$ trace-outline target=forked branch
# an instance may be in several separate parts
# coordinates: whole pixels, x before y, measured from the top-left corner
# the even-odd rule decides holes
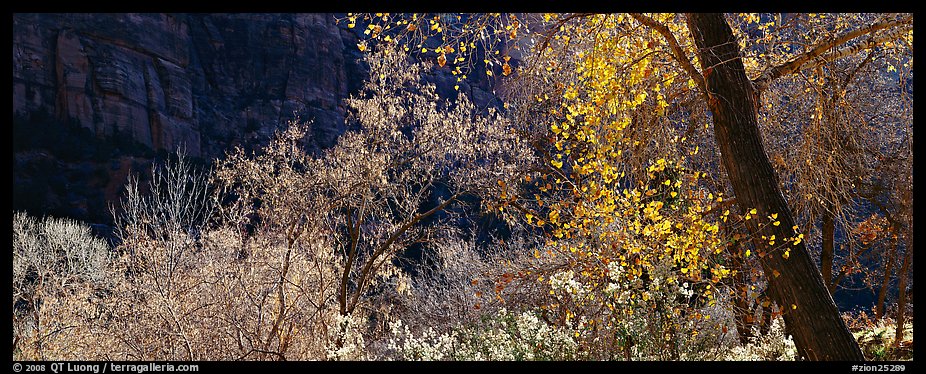
[[[783,64],[770,68],[753,80],[755,89],[761,92],[773,81],[783,76],[788,75],[808,67],[813,67],[823,63],[832,61],[887,42],[896,39],[903,30],[900,26],[912,23],[912,15],[908,15],[900,19],[878,22],[865,27],[850,31],[834,39],[820,44],[809,51]],[[861,36],[871,34],[881,30],[895,28],[889,32],[873,37],[850,46],[843,46],[847,43]]]

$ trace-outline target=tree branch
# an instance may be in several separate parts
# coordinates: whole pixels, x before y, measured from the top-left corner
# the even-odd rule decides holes
[[[573,13],[558,20],[556,24],[553,27],[549,28],[549,32],[545,35],[543,40],[542,40],[540,49],[538,53],[543,54],[549,45],[549,44],[556,32],[558,32],[561,27],[570,20],[578,18],[582,18],[590,16],[595,15],[595,13]]]
[[[347,289],[353,264],[357,257],[357,247],[359,242],[360,230],[364,215],[365,215],[366,201],[365,197],[359,209],[355,209],[357,216],[356,222],[352,223],[350,209],[348,206],[347,221],[350,237],[350,242],[348,250],[348,257],[339,285],[341,291],[338,296],[340,307],[340,312],[345,315],[347,308]]]
[[[682,67],[696,83],[702,93],[706,93],[705,85],[703,76],[694,66],[679,44],[677,40],[668,27],[649,17],[640,13],[629,13],[632,17],[641,23],[655,30],[661,34],[671,48],[673,57],[680,63]]]
[[[840,48],[825,56],[823,54],[830,51],[863,35],[874,33],[881,30],[912,23],[912,14],[897,20],[879,22],[865,27],[848,32],[836,38],[820,44],[809,51],[783,64],[768,69],[753,81],[756,90],[761,92],[773,81],[783,76],[791,74],[805,68],[806,63],[811,63],[811,68],[821,63],[835,60],[881,44],[896,38],[902,29],[895,29],[890,32],[867,40],[851,46]]]
[[[458,192],[428,211],[417,215],[413,217],[399,228],[382,244],[376,249],[370,259],[360,271],[360,278],[352,295],[350,302],[346,311],[348,313],[352,312],[364,288],[372,275],[371,268],[375,265],[376,259],[383,255],[398,239],[403,234],[409,229],[423,219],[432,215],[442,210],[455,201],[462,195],[462,192]],[[346,288],[344,294],[346,297]]]
[[[841,268],[838,274],[832,279],[834,290],[836,286],[837,287],[853,268],[852,263],[856,261],[863,255],[870,251],[874,247],[873,243],[858,251],[859,252],[850,253],[849,259],[846,262]]]

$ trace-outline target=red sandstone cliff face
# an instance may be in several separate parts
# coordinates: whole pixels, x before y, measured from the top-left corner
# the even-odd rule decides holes
[[[252,148],[261,144],[290,119],[313,120],[312,146],[329,147],[345,129],[343,99],[358,89],[366,73],[358,61],[357,36],[337,26],[332,14],[13,14],[14,205],[14,209],[29,209],[35,214],[50,214],[100,222],[109,221],[108,205],[117,201],[128,173],[143,173],[157,150],[172,152],[182,147],[191,156],[209,159],[220,157],[233,146]]]
[[[153,150],[174,150],[182,146],[193,156],[218,157],[231,146],[267,137],[281,124],[292,118],[314,119],[316,126],[316,141],[323,146],[332,142],[343,129],[344,110],[340,102],[362,79],[354,35],[339,28],[330,14],[274,15],[70,14],[15,14],[13,20],[13,112],[23,115],[44,111],[60,121],[73,120],[100,137],[122,134]]]
[[[221,157],[235,145],[254,150],[291,119],[312,120],[313,128],[309,146],[318,149],[330,147],[346,129],[344,99],[358,90],[367,74],[357,48],[358,34],[336,24],[333,14],[13,14],[14,209],[99,222],[109,222],[109,204],[117,202],[128,173],[144,174],[156,152],[184,149],[188,155],[208,160]],[[428,72],[424,78],[436,85],[441,96],[454,97],[455,79],[446,68]],[[476,84],[462,83],[459,91],[469,93],[478,106],[487,107],[496,100],[485,80]]]

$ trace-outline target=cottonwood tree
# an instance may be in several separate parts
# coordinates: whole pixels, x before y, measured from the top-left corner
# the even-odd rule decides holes
[[[862,274],[866,283],[876,290],[875,317],[883,317],[887,298],[898,266],[898,248],[904,248],[902,239],[913,235],[903,218],[907,215],[903,196],[911,196],[912,184],[903,182],[910,179],[909,144],[912,140],[912,88],[908,85],[912,72],[912,35],[908,34],[856,54],[833,60],[821,61],[811,70],[779,79],[763,96],[760,111],[760,123],[773,165],[781,177],[785,192],[820,261],[821,273],[830,292],[835,292],[846,279]],[[880,15],[821,15],[791,15],[778,28],[810,22],[816,35],[794,32],[787,39],[805,42],[827,35],[834,39],[851,27],[845,18],[875,23]],[[780,32],[769,35],[781,39]],[[792,100],[798,95],[804,100]]]
[[[811,67],[814,59],[836,59],[882,42],[898,38],[903,26],[912,22],[912,16],[894,17],[847,32],[832,40],[824,41],[782,64],[768,69],[752,81],[746,76],[731,28],[722,15],[690,14],[685,17],[698,49],[699,62],[705,74],[705,85],[708,105],[713,115],[715,135],[726,171],[736,194],[740,206],[755,206],[763,214],[779,213],[782,217],[780,226],[768,226],[763,235],[794,236],[786,229],[794,226],[794,221],[778,185],[778,179],[764,150],[758,130],[758,97],[772,80]],[[777,304],[792,309],[784,314],[785,320],[795,337],[795,341],[802,356],[811,359],[862,359],[857,345],[841,319],[821,277],[802,243],[796,242],[790,260],[774,254],[766,256],[760,263],[767,274],[777,271],[782,275],[769,277],[771,291]],[[862,35],[874,35],[867,40],[857,41],[855,45],[843,45]],[[874,32],[887,28],[887,33],[879,35]]]
[[[624,136],[608,139],[607,134],[617,129],[624,132],[637,126],[650,134],[659,134],[659,127],[645,126],[677,114],[706,114],[706,129],[714,128],[708,144],[715,144],[723,175],[721,187],[729,183],[740,216],[750,215],[769,222],[751,226],[752,244],[769,283],[769,294],[779,306],[803,358],[812,359],[861,359],[861,353],[841,319],[826,286],[806,248],[764,146],[758,118],[763,95],[776,89],[775,83],[797,74],[813,74],[821,64],[837,61],[910,38],[911,15],[842,16],[827,33],[815,31],[822,26],[812,20],[765,31],[783,38],[749,39],[738,37],[726,16],[715,14],[664,15],[578,15],[546,16],[549,37],[540,40],[535,54],[550,53],[603,64],[562,64],[557,67],[582,69],[579,76],[592,77],[599,73],[602,79],[586,79],[586,84],[554,80],[554,102],[575,101],[576,105],[550,108],[550,116],[566,119],[549,127],[557,137],[579,139],[571,149],[561,149],[571,144],[550,142],[559,150],[549,160],[553,167],[571,172],[592,170],[615,180],[621,177],[623,163],[607,162],[600,152],[615,160],[624,154],[643,155],[667,142],[646,143],[645,139]],[[496,38],[498,31],[513,28],[516,18],[494,15],[502,20],[512,19],[508,26],[491,28],[488,38]],[[694,97],[672,86],[674,82],[684,82]],[[809,40],[787,40],[788,33],[809,35]],[[694,120],[679,120],[700,135]],[[761,63],[745,58],[755,52]],[[385,41],[385,28],[374,28]],[[446,28],[452,32],[466,32],[464,28]],[[642,166],[628,168],[641,174]],[[456,53],[452,45],[443,54]],[[615,56],[613,62],[599,56]],[[443,59],[455,63],[459,57]],[[566,182],[567,191],[576,187]],[[640,112],[657,113],[653,117]],[[560,176],[558,182],[570,180]]]
[[[899,161],[912,121],[912,93],[906,88],[911,68],[912,46],[906,38],[900,38],[860,53],[829,61],[823,61],[810,71],[781,78],[763,96],[760,111],[760,126],[775,169],[781,175],[787,196],[804,227],[816,228],[819,221],[821,229],[807,230],[814,244],[818,244],[823,277],[831,294],[850,269],[865,268],[857,260],[865,253],[874,253],[870,238],[863,240],[857,235],[846,235],[847,240],[840,246],[858,250],[836,253],[835,231],[849,233],[861,221],[868,217],[858,202],[879,199],[869,186],[883,185],[882,170]],[[815,38],[836,36],[850,27],[845,15],[789,15],[777,25],[771,20],[766,27],[757,18],[738,29],[759,31],[770,28],[762,38],[777,38],[775,45],[800,42],[812,43]],[[879,15],[851,15],[853,20],[876,22]],[[755,61],[764,58],[765,54],[756,51],[746,60]],[[797,32],[812,27],[813,33]],[[879,191],[887,192],[892,189],[882,186]],[[793,30],[789,32],[773,32],[780,29]],[[804,100],[793,100],[798,95]]]
[[[151,359],[354,359],[366,357],[365,323],[376,316],[371,300],[400,292],[412,284],[394,264],[400,251],[415,243],[438,243],[455,239],[455,218],[469,210],[480,209],[464,202],[464,198],[491,196],[535,156],[509,128],[509,122],[492,111],[477,111],[464,95],[451,102],[437,96],[434,87],[420,84],[421,67],[406,62],[405,56],[389,50],[370,57],[371,77],[361,96],[349,100],[354,130],[345,134],[334,147],[314,157],[305,151],[303,142],[308,126],[294,123],[256,155],[235,151],[211,173],[195,171],[184,158],[163,168],[154,168],[148,193],[137,182],[129,183],[126,198],[117,217],[118,255],[111,268],[119,276],[111,296],[101,303],[113,313],[104,334],[116,342],[106,358]]]
[[[285,232],[287,248],[308,241],[321,241],[339,256],[336,295],[339,314],[349,316],[386,285],[403,282],[401,272],[392,264],[401,250],[415,243],[428,243],[454,235],[454,208],[462,205],[465,196],[487,196],[534,157],[510,128],[506,120],[491,109],[480,114],[464,94],[452,102],[439,97],[433,86],[420,83],[421,66],[407,63],[405,54],[386,49],[369,57],[370,75],[361,95],[347,101],[357,128],[341,136],[335,146],[316,158],[305,152],[299,142],[305,133],[305,127],[294,125],[259,155],[251,156],[239,151],[231,154],[218,170],[217,176],[237,198],[238,212],[257,216],[261,225]],[[287,252],[284,256],[277,292],[280,306],[286,296],[282,285],[290,281],[286,272]]]

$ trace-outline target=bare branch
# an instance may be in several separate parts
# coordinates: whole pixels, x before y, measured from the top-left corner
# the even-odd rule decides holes
[[[401,235],[405,233],[412,227],[422,220],[444,209],[460,197],[462,193],[456,193],[445,201],[426,212],[415,216],[400,227],[382,244],[378,247],[371,260],[367,261],[360,273],[362,274],[357,287],[351,299],[351,307],[346,311],[350,312],[356,304],[362,292],[365,285],[373,274],[371,270],[375,263],[375,259],[383,255]],[[346,272],[351,269],[345,269]]]
[[[761,92],[773,81],[783,76],[791,74],[802,69],[807,68],[806,64],[810,63],[812,67],[822,63],[832,61],[884,43],[897,38],[902,29],[898,28],[888,33],[874,37],[851,46],[846,46],[824,56],[825,53],[835,49],[861,36],[874,33],[881,30],[892,28],[913,23],[912,14],[900,19],[875,23],[866,27],[848,32],[834,39],[825,42],[786,63],[768,69],[761,75],[753,80],[755,88]]]

